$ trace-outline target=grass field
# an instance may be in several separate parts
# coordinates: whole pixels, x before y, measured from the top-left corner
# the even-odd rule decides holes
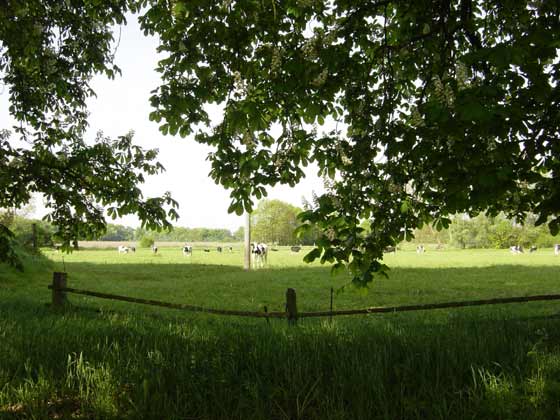
[[[551,419],[560,417],[560,302],[533,303],[407,313],[301,320],[295,328],[280,320],[246,319],[184,312],[70,295],[71,307],[61,312],[49,309],[51,272],[66,270],[70,287],[214,308],[283,311],[286,287],[297,289],[299,311],[328,310],[331,287],[335,289],[334,309],[354,308],[553,293],[560,293],[560,259],[549,250],[515,256],[504,250],[429,251],[421,256],[409,250],[387,255],[385,262],[391,266],[390,279],[377,279],[367,291],[351,288],[348,276],[330,277],[328,266],[301,264],[303,253],[295,254],[286,249],[270,253],[268,268],[244,273],[240,245],[232,253],[196,252],[184,258],[178,248],[161,247],[157,256],[141,248],[135,254],[119,255],[116,250],[86,250],[67,255],[46,251],[46,257],[29,260],[24,275],[0,265],[0,418],[163,419],[417,419],[434,418]]]

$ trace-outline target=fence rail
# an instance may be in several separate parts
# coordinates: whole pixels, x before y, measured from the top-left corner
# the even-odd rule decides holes
[[[360,315],[378,313],[390,313],[439,309],[467,307],[501,304],[560,300],[560,294],[538,295],[451,302],[395,306],[371,307],[363,309],[331,310],[327,311],[297,312],[296,295],[295,289],[287,289],[286,296],[286,312],[268,312],[266,305],[263,312],[220,309],[207,308],[194,305],[173,303],[111,294],[66,287],[67,280],[66,273],[53,273],[53,284],[47,287],[52,290],[52,300],[53,306],[63,306],[66,301],[66,293],[71,293],[107,299],[182,310],[194,312],[198,312],[221,315],[260,318],[286,318],[290,323],[294,323],[300,318],[341,316],[348,315]]]

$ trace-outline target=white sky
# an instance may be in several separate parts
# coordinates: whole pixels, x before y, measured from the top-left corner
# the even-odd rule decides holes
[[[236,229],[243,224],[243,217],[226,213],[230,203],[229,192],[209,178],[210,163],[205,159],[211,148],[197,143],[191,138],[164,136],[159,132],[157,123],[148,121],[148,115],[152,110],[149,104],[150,91],[159,86],[159,75],[154,71],[158,58],[156,53],[157,39],[144,36],[135,17],[129,17],[128,25],[121,28],[120,42],[116,55],[116,64],[122,69],[122,76],[109,80],[103,77],[96,77],[91,84],[98,96],[89,100],[90,126],[87,136],[91,140],[99,129],[112,138],[124,134],[131,130],[135,131],[134,143],[146,148],[159,148],[158,161],[166,168],[166,172],[157,176],[149,177],[141,187],[145,197],[158,196],[168,190],[178,202],[180,218],[174,225],[188,227],[202,227]],[[323,183],[316,175],[316,167],[310,167],[304,180],[294,188],[283,186],[268,189],[270,199],[279,199],[301,207],[303,196],[311,200],[312,190],[319,194],[323,191]],[[0,90],[0,128],[11,128],[11,119],[8,113],[8,93],[6,87]],[[138,218],[132,216],[108,222],[139,226]],[[45,211],[39,199],[35,204],[37,217],[44,217]]]

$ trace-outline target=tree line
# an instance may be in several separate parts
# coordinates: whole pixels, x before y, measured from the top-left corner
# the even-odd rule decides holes
[[[480,214],[475,217],[469,217],[465,215],[455,215],[447,229],[438,229],[430,224],[416,230],[407,239],[419,244],[435,243],[460,248],[507,248],[513,245],[547,247],[551,247],[559,240],[551,235],[546,225],[536,225],[536,216],[529,214],[523,224],[507,218],[504,214],[492,217],[484,214]],[[251,236],[253,241],[264,242],[273,245],[312,245],[320,238],[321,232],[316,228],[298,229],[303,224],[298,217],[302,209],[279,200],[261,200],[251,217]],[[116,224],[108,224],[105,233],[95,239],[102,241],[141,241],[146,238],[152,241],[195,242],[240,242],[244,240],[244,230],[242,226],[233,232],[224,228],[211,228],[199,227],[195,228],[177,227],[159,232]],[[57,232],[55,226],[45,220],[35,220],[11,211],[0,212],[0,222],[10,228],[19,244],[28,248],[32,243],[32,224],[36,224],[37,244],[42,247],[53,246],[57,241]],[[309,205],[304,202],[304,208]]]
[[[559,242],[557,237],[552,236],[546,225],[536,225],[537,216],[528,213],[523,224],[518,223],[502,214],[493,217],[485,214],[480,214],[475,217],[469,217],[465,215],[456,215],[452,218],[448,229],[437,230],[433,225],[428,225],[414,231],[414,243],[430,243],[445,244],[460,248],[508,248],[515,245],[526,247],[534,246],[541,247],[550,247]]]

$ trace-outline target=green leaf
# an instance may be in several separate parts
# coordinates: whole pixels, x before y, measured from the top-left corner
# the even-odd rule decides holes
[[[305,261],[303,262],[309,263],[313,262],[313,261],[321,256],[321,252],[320,249],[316,248],[315,248],[307,254],[305,256],[303,260]]]

